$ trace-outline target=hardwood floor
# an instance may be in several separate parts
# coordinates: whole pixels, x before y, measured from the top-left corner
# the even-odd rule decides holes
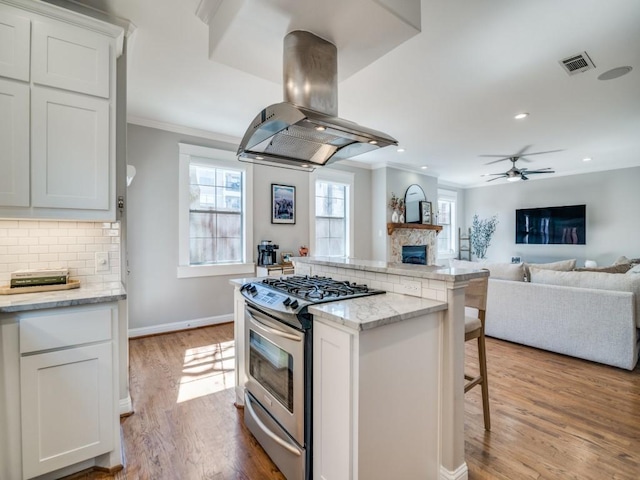
[[[635,480],[640,479],[640,367],[632,372],[493,339],[487,338],[488,364],[492,430],[489,434],[483,427],[480,389],[474,389],[466,394],[465,449],[471,480],[487,479],[498,480],[530,479]],[[467,367],[473,371],[477,370],[475,342],[467,342],[466,349]]]
[[[640,368],[631,372],[487,338],[488,363],[492,421],[492,432],[484,431],[480,388],[466,393],[465,446],[470,480],[490,479],[507,480],[533,479],[636,480],[640,477]],[[114,475],[92,473],[73,477],[84,480],[175,480],[280,480],[284,478],[244,426],[241,411],[233,407],[233,325],[227,324],[176,333],[130,340],[131,389],[136,414],[122,420],[127,461],[126,469]],[[472,372],[477,368],[475,342],[467,342],[467,367]]]

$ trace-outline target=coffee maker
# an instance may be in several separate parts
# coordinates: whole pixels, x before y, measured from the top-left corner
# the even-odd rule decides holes
[[[258,255],[257,262],[258,266],[268,266],[277,264],[277,257],[276,250],[279,249],[279,246],[274,244],[269,240],[263,240],[257,247]]]

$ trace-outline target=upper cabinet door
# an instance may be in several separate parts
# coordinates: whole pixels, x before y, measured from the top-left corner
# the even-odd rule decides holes
[[[0,76],[3,76],[25,81],[29,81],[30,20],[27,18],[11,14],[4,10],[0,10]]]
[[[32,206],[38,207],[105,210],[109,209],[110,176],[109,105],[107,100],[35,86],[32,91],[32,149],[31,166]]]
[[[25,207],[29,205],[29,85],[13,81],[4,80],[0,77],[0,206],[16,206]]]
[[[59,23],[46,23],[39,21],[34,21],[33,28],[32,76],[35,83],[102,97],[109,98],[110,39],[100,34]]]

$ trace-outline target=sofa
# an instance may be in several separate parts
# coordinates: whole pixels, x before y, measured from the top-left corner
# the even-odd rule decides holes
[[[485,327],[485,335],[633,371],[638,359],[640,328],[640,265],[627,268],[610,269],[621,273],[575,269],[575,261],[556,262],[551,264],[535,265],[471,262],[451,260],[451,268],[487,268],[490,272]]]

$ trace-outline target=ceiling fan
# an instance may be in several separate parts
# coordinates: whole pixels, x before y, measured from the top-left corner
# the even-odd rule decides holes
[[[496,177],[488,180],[488,182],[496,180],[500,178],[507,178],[507,181],[529,180],[528,175],[535,174],[555,173],[555,171],[550,168],[544,168],[536,170],[529,170],[526,168],[520,168],[516,167],[516,163],[519,159],[524,162],[531,162],[526,157],[533,155],[552,153],[561,151],[562,150],[557,150],[529,153],[525,155],[525,153],[532,145],[527,145],[518,152],[514,154],[506,155],[479,155],[482,157],[501,157],[496,160],[487,163],[486,165],[492,164],[507,160],[512,161],[512,167],[504,173],[490,174],[484,176],[492,176]]]

